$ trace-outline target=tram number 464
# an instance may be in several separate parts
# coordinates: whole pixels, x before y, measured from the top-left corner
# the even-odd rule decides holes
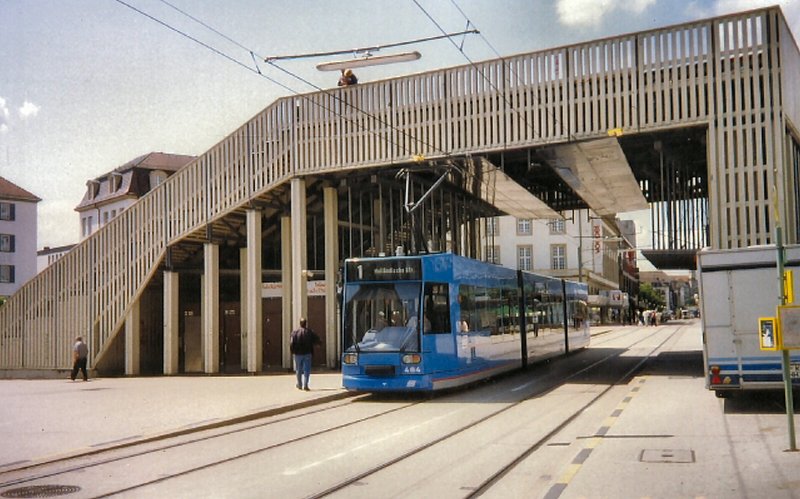
[[[405,366],[403,370],[404,375],[405,374],[416,374],[421,373],[421,367],[419,366]]]

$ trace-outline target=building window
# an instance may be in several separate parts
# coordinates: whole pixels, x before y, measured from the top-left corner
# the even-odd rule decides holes
[[[0,265],[0,283],[14,283],[14,265]]]
[[[89,199],[94,199],[99,193],[100,187],[100,183],[96,180],[88,180],[86,186],[87,184],[87,191]]]
[[[166,173],[162,171],[153,171],[150,175],[151,189],[154,189],[166,181],[167,177]]]
[[[548,224],[550,228],[550,234],[564,234],[566,230],[565,227],[565,221],[562,219],[552,219]]]
[[[532,235],[532,219],[517,219],[517,235]]]
[[[497,217],[494,217],[486,219],[486,232],[487,236],[499,236],[499,222]]]
[[[520,270],[525,270],[529,271],[533,269],[532,254],[532,245],[522,245],[517,247],[517,268]]]
[[[93,220],[93,216],[89,216],[82,219],[82,237],[88,237],[92,232]]]
[[[105,225],[108,223],[109,219],[109,213],[110,212],[107,211],[103,212],[103,225]]]
[[[500,247],[495,245],[496,246],[488,246],[485,248],[486,260],[487,262],[496,264],[500,264]]]
[[[122,175],[118,173],[112,173],[109,178],[110,182],[110,192],[114,192],[118,190],[121,186],[122,182]]]
[[[566,269],[566,245],[560,244],[551,245],[551,268],[554,270],[561,270]]]
[[[0,234],[0,252],[15,252],[15,236],[7,234]]]
[[[15,220],[15,203],[0,202],[0,220],[4,220],[11,221]]]

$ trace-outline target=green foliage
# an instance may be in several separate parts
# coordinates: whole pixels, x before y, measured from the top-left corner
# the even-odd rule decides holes
[[[654,289],[651,283],[641,283],[639,290],[639,301],[640,305],[646,308],[651,309],[664,305],[665,301],[662,294]]]

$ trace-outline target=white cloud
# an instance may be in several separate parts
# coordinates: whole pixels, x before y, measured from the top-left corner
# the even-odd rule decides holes
[[[644,12],[647,8],[656,3],[656,0],[558,0],[556,7],[559,18],[562,24],[573,26],[580,26],[599,25],[605,16],[616,10],[621,10],[638,14]]]
[[[8,120],[10,113],[4,98],[0,97],[0,133],[8,132],[9,129],[8,124]]]
[[[38,106],[29,101],[26,100],[23,105],[18,111],[21,118],[24,119],[31,117],[35,117],[38,113],[40,109],[40,106]]]
[[[619,2],[619,6],[624,9],[638,14],[643,12],[649,7],[655,4],[657,0],[630,0],[626,2]]]
[[[581,25],[587,25],[598,21],[605,13],[609,8],[609,2],[598,1],[594,0],[559,0],[556,7],[561,23],[572,26]]]

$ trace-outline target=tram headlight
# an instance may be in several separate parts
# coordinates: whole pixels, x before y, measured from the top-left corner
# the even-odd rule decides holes
[[[421,361],[421,355],[417,354],[406,354],[402,356],[402,362],[405,364],[419,364]]]
[[[357,364],[358,360],[358,355],[354,353],[346,353],[343,357],[343,362],[344,364],[353,365]]]

